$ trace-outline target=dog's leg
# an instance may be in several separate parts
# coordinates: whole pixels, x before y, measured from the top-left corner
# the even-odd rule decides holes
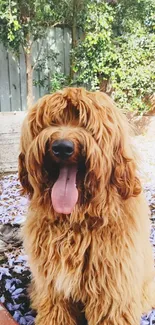
[[[29,289],[29,293],[31,298],[31,304],[32,308],[36,311],[37,315],[35,321],[35,325],[75,325],[77,324],[78,314],[78,308],[76,309],[72,301],[63,299],[63,296],[56,296],[53,291],[52,287],[48,288],[44,286],[44,287],[37,288],[34,281],[33,280]]]
[[[33,309],[36,310],[37,314],[35,322],[35,325],[86,325],[86,323],[83,311],[83,305],[81,305],[80,301],[79,303],[75,303],[70,299],[68,300],[63,298],[63,296],[55,296],[53,291],[52,293],[52,287],[50,288],[51,290],[37,290],[36,286],[35,286],[34,282],[31,283],[30,292],[31,300]]]
[[[89,308],[85,310],[86,316],[88,323],[88,325],[138,325],[140,324],[141,312],[141,306],[137,304],[136,305],[132,302],[128,304],[122,311],[120,306],[113,308],[112,304],[106,313],[104,310],[103,305],[99,303],[100,297],[99,298],[99,299],[94,308],[89,309]]]
[[[47,298],[42,305],[41,304],[39,308],[37,311],[37,317],[36,315],[35,325],[75,325],[77,324],[76,319],[71,315],[72,313],[69,307],[70,307],[68,302],[62,301],[64,300],[57,302],[56,300],[55,304],[52,304],[51,301],[47,301]]]

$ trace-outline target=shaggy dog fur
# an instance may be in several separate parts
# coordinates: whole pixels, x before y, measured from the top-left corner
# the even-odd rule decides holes
[[[30,203],[27,219],[23,229],[24,243],[33,277],[31,295],[33,308],[37,310],[36,325],[71,325],[76,324],[103,325],[139,325],[141,314],[151,309],[155,302],[154,271],[152,250],[149,240],[149,211],[142,192],[140,182],[136,174],[136,167],[135,156],[130,141],[128,125],[121,111],[117,109],[111,99],[106,95],[100,92],[89,92],[81,88],[67,88],[51,95],[47,95],[40,99],[28,112],[23,125],[21,139],[21,153],[19,157],[19,175],[23,190],[30,198]],[[57,189],[56,195],[51,193],[54,187],[63,171],[72,174],[72,169],[76,169],[76,185],[71,185],[68,196],[63,197],[64,203],[74,198],[72,206],[68,210],[62,207],[60,185]],[[62,159],[52,151],[53,142],[66,139],[74,145],[74,152],[66,159]],[[70,176],[66,176],[65,181],[67,186]],[[58,206],[54,208],[55,200],[59,200]]]

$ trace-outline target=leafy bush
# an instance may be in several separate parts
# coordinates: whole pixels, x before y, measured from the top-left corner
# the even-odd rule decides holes
[[[110,75],[114,91],[114,96],[115,100],[119,102],[119,104],[127,109],[131,110],[135,110],[144,111],[149,109],[149,101],[145,101],[146,97],[149,98],[155,91],[155,62],[154,58],[155,46],[155,34],[144,34],[138,35],[138,33],[135,35],[127,35],[119,39],[119,48],[117,44],[117,51],[118,59],[117,66],[115,66],[113,71]]]
[[[83,27],[84,39],[80,39],[74,51],[74,70],[76,73],[76,79],[78,84],[83,84],[94,90],[102,88],[102,84],[106,86],[104,90],[111,93],[120,106],[130,110],[139,110],[140,112],[149,109],[149,101],[145,100],[155,92],[155,59],[154,55],[155,51],[155,4],[153,0],[139,0],[135,1],[131,0],[119,0],[114,6],[114,2],[110,5],[102,1],[90,1],[87,7],[87,15]]]
[[[39,73],[39,80],[34,79],[33,82],[34,85],[37,86],[44,88],[47,93],[49,93],[54,92],[68,85],[69,83],[69,76],[67,76],[63,73],[61,71],[61,62],[59,62],[58,57],[59,53],[55,51],[49,50],[51,51],[47,54],[44,50],[40,57],[37,61],[35,65],[35,71]],[[51,62],[52,63],[52,67],[54,66],[54,70],[51,66]]]

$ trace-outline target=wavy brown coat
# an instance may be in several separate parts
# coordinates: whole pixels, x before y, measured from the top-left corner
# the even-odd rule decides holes
[[[33,277],[33,282],[31,291],[32,305],[37,311],[36,325],[71,325],[76,324],[103,325],[139,325],[141,314],[151,309],[155,302],[154,272],[152,250],[149,240],[149,211],[141,190],[141,185],[136,173],[136,164],[135,155],[130,142],[129,128],[123,113],[118,109],[107,95],[99,92],[89,92],[82,88],[67,88],[51,95],[47,95],[40,99],[28,112],[23,125],[21,137],[21,152],[19,158],[19,176],[23,188],[23,192],[29,195],[30,201],[27,219],[23,229],[24,245],[29,258],[29,262]],[[84,171],[81,175],[78,185],[79,199],[70,215],[61,215],[54,211],[51,200],[51,189],[54,183],[54,161],[50,149],[52,141],[63,138],[71,140],[76,148],[70,162],[77,164],[80,158],[84,163]]]

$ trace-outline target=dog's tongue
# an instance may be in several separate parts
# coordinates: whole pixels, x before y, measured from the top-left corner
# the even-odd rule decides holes
[[[76,182],[77,166],[75,165],[70,165],[72,166],[67,166],[60,168],[60,171],[59,176],[52,189],[51,196],[53,206],[54,210],[58,213],[66,214],[70,214],[72,211],[78,199],[78,192],[76,186]]]

